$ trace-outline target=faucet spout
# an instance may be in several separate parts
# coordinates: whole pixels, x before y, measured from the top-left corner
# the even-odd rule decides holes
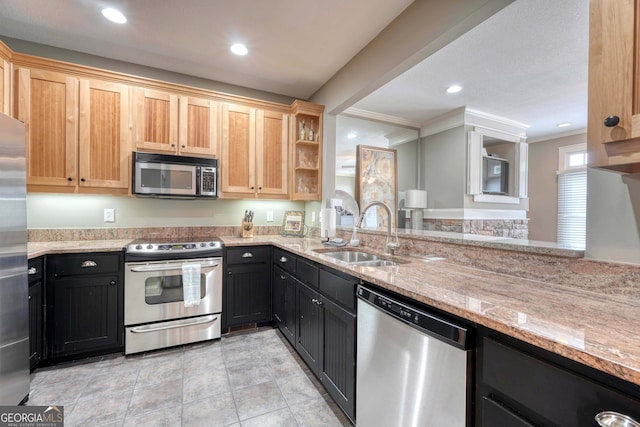
[[[366,212],[368,209],[374,206],[379,206],[383,208],[386,212],[388,216],[388,221],[387,238],[385,248],[385,254],[392,255],[394,250],[398,249],[399,245],[397,238],[392,234],[393,218],[392,212],[390,208],[384,203],[380,201],[372,201],[363,207],[361,212],[355,224],[354,229],[360,228]]]

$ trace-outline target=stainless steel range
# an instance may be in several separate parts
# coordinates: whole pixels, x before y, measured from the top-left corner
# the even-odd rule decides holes
[[[221,337],[222,305],[222,289],[223,247],[220,241],[197,241],[178,239],[171,241],[167,239],[157,240],[146,239],[129,244],[125,249],[125,292],[124,305],[125,341],[125,354],[129,354]]]

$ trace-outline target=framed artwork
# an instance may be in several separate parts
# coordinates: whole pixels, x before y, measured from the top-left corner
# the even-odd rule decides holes
[[[305,232],[305,211],[285,211],[283,219],[283,222],[281,234],[285,235],[304,236]]]
[[[361,211],[369,203],[373,201],[381,201],[389,207],[392,213],[392,218],[388,218],[386,211],[379,207],[369,209],[365,215],[365,219],[367,227],[387,227],[389,220],[395,226],[397,222],[397,150],[363,145],[357,145],[356,160],[356,197]]]

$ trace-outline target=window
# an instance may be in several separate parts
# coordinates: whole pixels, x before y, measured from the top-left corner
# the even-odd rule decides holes
[[[557,239],[558,244],[572,249],[584,249],[586,237],[586,213],[587,179],[586,167],[587,163],[587,149],[586,144],[578,144],[559,148],[558,190],[558,216]]]

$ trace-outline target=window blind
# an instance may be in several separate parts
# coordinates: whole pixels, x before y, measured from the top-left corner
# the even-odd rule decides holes
[[[587,173],[585,168],[577,171],[568,171],[560,172],[558,176],[558,216],[557,239],[558,244],[575,249],[584,249],[586,237],[586,212],[587,190]]]

